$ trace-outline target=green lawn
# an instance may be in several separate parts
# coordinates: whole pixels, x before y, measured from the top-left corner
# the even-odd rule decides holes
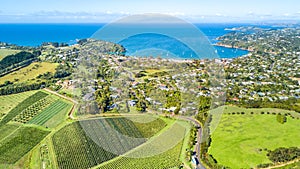
[[[212,154],[215,159],[221,164],[233,168],[248,168],[255,167],[259,164],[272,162],[267,158],[265,149],[273,150],[279,147],[300,147],[300,139],[299,135],[300,125],[300,120],[289,117],[287,118],[287,122],[283,124],[278,123],[276,119],[276,115],[255,113],[252,115],[246,112],[256,111],[253,109],[242,109],[235,107],[228,107],[224,109],[224,113],[216,129],[212,134],[212,141],[211,146],[209,149],[209,154]],[[247,113],[243,115],[228,115],[227,113],[231,111],[237,112],[237,110]],[[271,112],[277,111],[280,112],[285,112],[285,110],[273,109],[268,109]],[[213,117],[212,123],[217,123]],[[257,109],[257,112],[261,112],[262,109]],[[267,108],[263,109],[266,113]],[[260,151],[261,148],[264,151]]]

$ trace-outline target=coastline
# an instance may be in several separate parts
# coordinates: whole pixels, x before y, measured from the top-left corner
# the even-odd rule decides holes
[[[225,47],[226,48],[235,49],[244,50],[249,52],[253,52],[254,50],[250,48],[246,49],[248,48],[244,48],[236,46],[232,46],[228,45],[218,42],[218,43],[213,44],[213,46]]]

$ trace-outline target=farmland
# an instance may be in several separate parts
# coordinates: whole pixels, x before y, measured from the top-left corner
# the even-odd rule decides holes
[[[24,93],[8,95],[4,96],[0,96],[0,119],[6,114],[13,108],[18,104],[23,101],[28,97],[36,93],[38,91],[30,91],[28,92],[24,92]]]
[[[58,98],[53,97],[52,95],[48,95],[48,96],[42,99],[41,99],[33,104],[29,107],[24,110],[14,118],[14,121],[22,123],[26,123],[27,122],[34,117],[39,113],[45,108],[53,103]]]
[[[42,99],[48,95],[48,94],[40,91],[36,93],[35,94],[30,96],[24,100],[11,110],[7,113],[0,122],[0,126],[2,126],[4,125],[14,118],[25,109],[29,107],[33,104],[41,99]]]
[[[65,127],[56,133],[54,135],[52,139],[57,160],[58,168],[65,169],[73,169],[88,168],[107,160],[111,159],[116,156],[100,147],[89,138],[85,134],[83,130],[78,122],[76,122]]]
[[[0,140],[4,139],[6,137],[12,133],[20,127],[19,125],[15,124],[9,124],[2,126],[0,129],[1,133],[0,131]]]
[[[28,156],[35,146],[39,144],[51,131],[41,126],[47,123],[52,127],[56,127],[60,123],[66,119],[67,113],[73,105],[67,101],[60,99],[56,96],[42,91],[31,91],[22,93],[9,95],[0,97],[3,114],[2,112],[3,117],[0,122],[0,138],[1,142],[0,147],[0,168],[19,168],[16,166],[23,166],[27,158],[27,163],[29,164],[31,156]],[[44,147],[40,150],[43,156],[42,160],[46,161],[48,157],[47,153],[47,148]],[[40,126],[31,125],[26,123],[34,119],[33,123]]]
[[[118,118],[109,118],[86,120],[75,122],[63,128],[53,135],[52,139],[57,160],[58,166],[63,169],[68,168],[89,168],[100,164],[126,152],[139,145],[147,141],[143,136],[144,131],[141,132],[140,128],[136,127],[134,122],[125,118],[116,117]],[[147,136],[154,135],[153,131],[159,131],[165,126],[165,122],[162,120],[152,121],[143,125],[147,126],[142,129],[146,130],[152,128],[149,133],[146,134]],[[153,129],[154,125],[157,125],[157,129]]]
[[[187,130],[190,127],[182,122],[177,122],[164,132],[159,135],[152,138],[144,144],[136,148],[122,156],[118,157],[99,166],[96,168],[103,169],[108,169],[113,168],[118,169],[118,168],[122,169],[141,168],[147,169],[158,168],[169,168],[178,167],[181,165],[181,161],[179,160],[182,149],[183,140],[185,136]]]
[[[209,152],[220,164],[234,168],[253,168],[260,164],[272,163],[271,162],[266,155],[268,150],[273,150],[279,147],[300,147],[299,126],[299,120],[293,116],[287,116],[287,121],[283,124],[279,123],[276,119],[278,113],[285,114],[289,114],[293,115],[294,112],[277,109],[246,109],[228,106],[224,108],[224,113],[216,130],[212,134],[212,141],[210,149],[209,147]],[[212,123],[217,123],[213,118]]]
[[[43,125],[44,124],[58,113],[64,110],[69,104],[64,101],[60,100],[58,100],[56,101],[48,107],[43,110],[42,111],[42,112],[38,114],[39,115],[33,117],[28,123],[29,124]]]
[[[166,126],[166,124],[162,119],[158,118],[148,119],[150,120],[145,122],[141,122],[138,120],[143,119],[148,117],[142,116],[144,118],[138,117],[137,116],[134,120],[132,117],[127,118],[123,118],[122,122],[123,121],[126,121],[126,124],[131,125],[126,127],[133,128],[137,128],[141,135],[137,136],[143,138],[150,138]],[[131,136],[131,134],[130,133],[126,133],[126,131],[122,131],[122,128],[117,127],[113,127],[116,125],[113,123],[117,123],[121,121],[120,120],[115,118],[110,118],[106,120],[112,127],[121,133]],[[131,121],[132,119],[133,123]],[[146,122],[146,126],[145,124]]]
[[[49,131],[39,129],[31,127],[21,127],[14,132],[3,140],[1,141],[0,150],[0,164],[13,164],[22,157],[28,152],[44,138],[49,132]]]
[[[98,167],[100,169],[112,169],[110,168],[119,169],[126,169],[141,168],[145,169],[162,168],[178,168],[181,164],[180,160],[179,162],[179,157],[182,145],[182,141],[176,145],[176,146],[169,150],[161,154],[153,156],[154,157],[140,158],[133,158],[123,157],[117,160],[102,166]]]
[[[34,81],[37,76],[48,72],[54,73],[57,66],[58,65],[54,63],[42,62],[36,62],[32,63],[28,66],[20,69],[20,70],[15,71],[2,77],[0,77],[0,84],[2,84],[6,81],[14,82],[18,83],[30,81]]]

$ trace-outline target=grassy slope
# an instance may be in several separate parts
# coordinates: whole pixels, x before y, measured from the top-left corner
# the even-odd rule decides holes
[[[259,151],[259,149],[266,149],[273,150],[279,147],[285,147],[300,146],[300,139],[299,135],[300,125],[299,127],[300,120],[294,119],[288,117],[287,123],[283,124],[277,123],[275,115],[264,115],[256,114],[252,115],[248,114],[244,115],[228,115],[224,114],[217,128],[212,135],[212,143],[209,151],[219,163],[234,168],[245,168],[256,167],[258,164],[270,162],[266,155],[266,151]],[[224,112],[237,111],[237,109],[244,111],[250,111],[245,109],[241,109],[234,107],[228,107]],[[276,111],[282,112],[285,110],[280,110],[276,109]],[[274,111],[274,109],[270,109],[270,113]],[[262,110],[256,110],[260,112]]]
[[[0,128],[0,132],[1,130],[0,135],[0,141],[4,140],[4,139],[10,135],[20,127],[20,125],[16,124],[9,124],[5,125],[1,127]]]
[[[272,114],[273,113],[277,113],[275,114],[279,113],[283,114],[288,113],[292,113],[290,114],[296,117],[300,117],[300,114],[294,111],[285,110],[281,109],[273,108],[257,108],[259,109],[253,108],[248,108],[248,109],[235,106],[225,106],[224,111],[224,113],[239,112],[251,113],[252,112],[259,114],[262,112],[266,113],[269,112]]]
[[[5,114],[7,113],[18,104],[24,100],[28,97],[32,95],[38,91],[28,91],[30,92],[26,92],[17,94],[8,95],[4,96],[0,96],[0,117],[1,119],[1,114]]]
[[[5,57],[9,55],[15,54],[21,51],[17,50],[7,49],[0,49],[0,61]]]
[[[26,67],[20,69],[2,77],[0,77],[0,84],[2,84],[6,81],[16,82],[15,81],[15,79],[18,79],[18,82],[25,82],[31,80],[32,80],[38,76],[38,75],[43,74],[47,72],[51,72],[54,73],[57,66],[57,64],[53,63],[44,62],[38,63],[35,62]],[[34,69],[34,67],[37,64],[41,67]]]

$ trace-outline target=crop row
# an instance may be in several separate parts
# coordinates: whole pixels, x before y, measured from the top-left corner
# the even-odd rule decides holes
[[[126,118],[105,118],[103,119],[86,120],[73,123],[67,126],[55,133],[52,139],[56,156],[57,158],[58,168],[65,169],[74,169],[89,168],[96,166],[117,156],[125,153],[142,144],[146,142],[147,138],[143,138],[143,136],[139,130],[132,121]],[[164,121],[162,121],[158,128],[165,125]],[[149,123],[152,128],[154,123]],[[148,126],[148,123],[143,124]],[[143,128],[146,129],[147,127]]]
[[[33,104],[41,99],[42,99],[48,95],[49,94],[40,91],[36,93],[35,94],[30,96],[26,99],[20,103],[10,111],[9,111],[7,115],[3,117],[3,118],[0,122],[0,127],[4,125],[14,118],[15,117],[25,109],[32,105]]]
[[[56,101],[46,108],[40,113],[36,116],[35,116],[27,123],[32,124],[43,125],[45,123],[54,116],[58,113],[64,109],[68,106],[68,103],[65,102],[61,100],[56,100]]]
[[[26,123],[35,116],[39,113],[45,108],[51,104],[56,100],[55,98],[51,96],[48,96],[38,101],[29,107],[24,110],[13,119],[15,121],[22,123]]]
[[[52,136],[52,140],[54,147],[54,149],[57,159],[58,168],[63,169],[79,169],[90,168],[107,160],[113,159],[116,155],[110,152],[105,150],[97,145],[94,141],[87,137],[84,131],[78,122],[76,122],[67,126],[60,130]]]
[[[10,135],[3,140],[1,141],[0,148],[0,164],[13,164],[17,161],[27,153],[43,139],[49,132],[32,127],[21,127],[11,135]]]
[[[99,166],[99,169],[112,169],[110,168],[119,169],[126,169],[137,168],[150,169],[154,168],[161,169],[168,168],[179,167],[181,163],[180,160],[180,156],[182,148],[183,139],[185,136],[186,131],[186,127],[179,124],[175,123],[172,127],[163,133],[144,144],[133,151],[129,153],[122,157],[113,160],[105,164]]]
[[[131,169],[135,168],[150,169],[154,169],[152,168],[158,169],[175,168],[179,168],[182,162],[180,161],[179,157],[181,152],[182,146],[182,142],[181,142],[176,145],[176,146],[169,150],[161,154],[156,155],[151,157],[142,158],[138,158],[122,157],[116,160],[113,160],[105,165],[99,167],[98,169]]]

